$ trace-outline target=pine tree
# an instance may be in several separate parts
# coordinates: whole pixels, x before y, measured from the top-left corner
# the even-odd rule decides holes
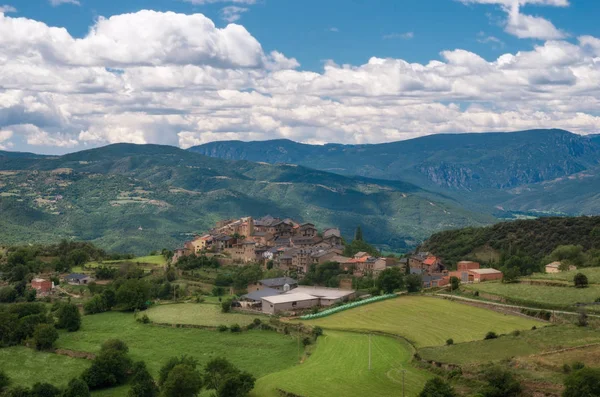
[[[356,241],[361,241],[363,240],[363,236],[361,227],[359,224],[356,229],[354,239]]]

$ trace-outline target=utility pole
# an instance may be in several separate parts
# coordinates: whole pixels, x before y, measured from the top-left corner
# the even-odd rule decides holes
[[[403,372],[402,373],[402,386],[403,384],[402,391],[402,397],[405,397],[405,378],[406,370],[403,369],[399,371]]]

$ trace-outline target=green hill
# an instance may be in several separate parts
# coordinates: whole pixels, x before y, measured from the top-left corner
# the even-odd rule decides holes
[[[466,226],[489,224],[495,220],[490,216],[466,210],[448,197],[428,191],[406,182],[349,177],[298,166],[259,164],[246,161],[231,161],[212,158],[168,146],[117,144],[58,157],[0,156],[0,244],[39,242],[45,243],[67,238],[92,241],[105,249],[132,252],[139,254],[164,247],[174,248],[194,233],[205,231],[219,219],[246,215],[261,216],[267,214],[315,222],[319,227],[338,226],[349,239],[355,227],[362,224],[365,239],[387,249],[399,250],[411,248],[435,231]]]
[[[600,216],[590,217],[543,218],[499,223],[488,227],[472,227],[456,230],[446,231],[434,234],[422,245],[421,250],[429,251],[441,257],[449,263],[453,264],[460,260],[470,258],[477,259],[477,255],[484,252],[495,251],[498,255],[527,257],[534,265],[560,245],[581,245],[586,252],[592,249],[600,249]],[[522,267],[529,268],[526,263]]]
[[[299,164],[336,173],[411,182],[421,187],[447,195],[466,205],[477,205],[477,210],[497,213],[499,217],[510,217],[513,212],[540,214],[541,213],[578,215],[600,213],[600,198],[594,192],[600,190],[600,167],[600,139],[596,136],[587,137],[560,130],[535,130],[507,133],[437,134],[404,141],[370,145],[307,145],[285,140],[277,140],[262,142],[214,142],[188,149],[208,156],[230,159]]]

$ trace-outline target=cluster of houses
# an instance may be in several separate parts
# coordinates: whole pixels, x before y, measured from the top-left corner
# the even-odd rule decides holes
[[[368,274],[375,274],[391,266],[399,266],[397,259],[373,257],[365,252],[360,252],[352,257],[346,257],[342,255],[344,251],[343,241],[339,228],[327,228],[320,233],[313,223],[299,223],[289,219],[283,219],[266,216],[259,219],[249,217],[233,220],[221,221],[208,233],[185,243],[184,247],[175,251],[172,262],[176,263],[181,257],[193,254],[210,253],[220,253],[231,259],[235,263],[246,264],[250,263],[271,264],[273,268],[280,269],[289,274],[296,274],[300,279],[308,272],[311,265],[337,261],[345,270],[350,270],[357,276]]]
[[[448,285],[452,277],[457,277],[463,283],[476,283],[495,280],[501,280],[504,274],[499,270],[491,268],[481,268],[479,262],[467,261],[461,261],[457,263],[457,270],[453,271],[449,271],[440,258],[426,252],[424,253],[418,253],[412,256],[408,259],[408,264],[411,274],[419,274],[422,278],[424,288],[441,287]]]
[[[314,307],[327,307],[339,302],[346,302],[356,296],[356,291],[351,289],[319,287],[313,286],[299,286],[297,281],[289,277],[282,277],[278,278],[268,279],[261,280],[254,284],[248,285],[248,294],[241,296],[240,305],[245,308],[258,309],[267,314],[275,314],[283,312],[292,312],[310,309]]]

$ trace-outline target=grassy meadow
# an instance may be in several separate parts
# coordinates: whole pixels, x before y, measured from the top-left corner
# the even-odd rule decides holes
[[[595,343],[600,343],[600,332],[592,328],[580,327],[572,325],[561,325],[559,326],[552,326],[521,332],[519,336],[511,335],[505,335],[495,339],[474,341],[467,343],[460,343],[448,346],[431,347],[420,349],[419,353],[423,359],[445,363],[465,365],[484,363],[504,360],[520,356],[525,356]]]
[[[77,359],[51,353],[41,352],[21,346],[0,348],[0,370],[5,371],[15,385],[31,386],[37,382],[45,382],[54,384],[57,386],[66,386],[69,380],[80,375],[90,364],[90,361],[83,359]]]
[[[261,314],[248,314],[233,312],[225,314],[221,312],[221,305],[209,304],[203,304],[185,303],[183,304],[172,304],[158,305],[151,308],[145,312],[153,322],[160,323],[201,325],[208,326],[230,325],[237,324],[244,326],[250,324],[256,318],[267,319],[269,318]]]
[[[503,314],[488,310],[437,298],[416,296],[404,296],[399,298],[370,304],[316,320],[302,321],[304,323],[329,329],[365,331],[377,331],[402,336],[418,347],[443,345],[448,338],[453,338],[456,343],[482,339],[488,331],[493,331],[499,334],[508,333],[514,330],[526,330],[535,326],[540,327],[545,323],[517,316]]]
[[[596,268],[583,268],[573,271],[568,271],[557,273],[535,273],[525,279],[545,280],[560,281],[564,281],[569,283],[573,282],[574,277],[577,273],[581,273],[586,275],[590,284],[600,284],[600,268],[594,267]]]
[[[564,287],[558,287],[538,285],[521,284],[517,283],[513,284],[506,284],[494,282],[481,283],[464,285],[464,289],[493,294],[503,297],[517,299],[521,301],[542,304],[548,304],[558,306],[569,306],[578,303],[590,303],[600,297],[600,286],[592,285],[586,288]]]
[[[241,333],[219,332],[210,330],[161,327],[138,323],[134,319],[133,314],[108,312],[90,316],[84,316],[81,330],[73,333],[61,332],[56,347],[89,352],[98,352],[102,343],[108,339],[119,338],[128,344],[133,360],[144,360],[152,374],[156,376],[161,366],[171,357],[186,354],[196,358],[202,366],[214,357],[226,357],[238,367],[251,373],[258,377],[287,368],[297,363],[297,343],[293,338],[269,331],[250,331]]]
[[[365,334],[327,330],[319,340],[315,349],[304,363],[259,379],[255,388],[251,395],[255,397],[278,397],[277,388],[303,396],[317,397],[340,396],[383,396],[402,395],[402,368],[407,371],[405,378],[406,396],[415,396],[422,388],[424,383],[432,376],[426,371],[414,368],[409,363],[412,358],[413,349],[406,341],[390,337],[372,335],[371,339],[372,359],[372,369],[368,370],[368,351],[369,337]]]

